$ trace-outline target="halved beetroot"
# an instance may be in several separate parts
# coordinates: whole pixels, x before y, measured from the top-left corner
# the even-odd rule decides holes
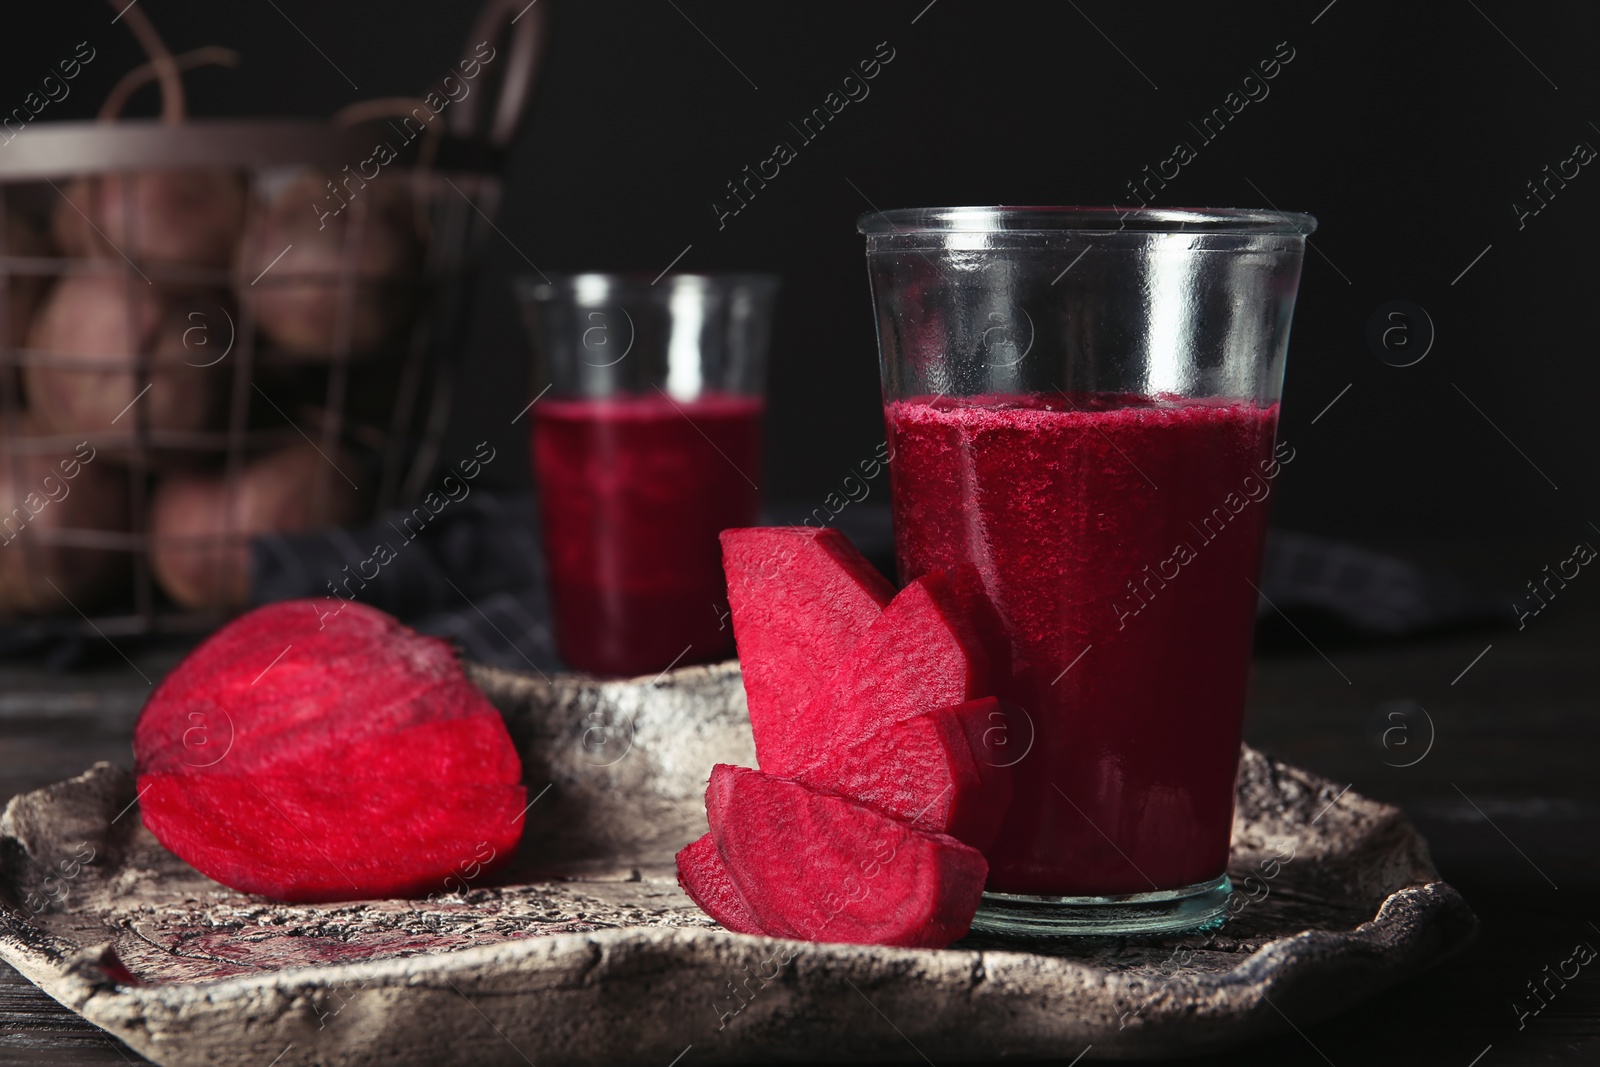
[[[825,758],[840,743],[851,744],[923,712],[964,703],[988,694],[989,660],[975,631],[962,614],[955,594],[941,571],[921,577],[902,589],[865,631],[850,653],[836,665],[828,681],[806,697],[796,688],[789,695],[792,718],[781,744],[769,743],[764,752],[757,746],[763,770],[789,777]]]
[[[703,910],[724,927],[735,932],[759,935],[765,934],[732,879],[716,847],[712,834],[708,832],[677,853],[678,883]]]
[[[988,868],[981,852],[948,836],[916,830],[906,823],[849,800],[750,769],[716,765],[707,792],[707,809],[713,838],[735,886],[765,933],[808,940],[915,947],[943,947],[966,935],[983,890]]]
[[[843,535],[834,530],[803,527],[733,528],[720,533],[731,614],[759,761],[765,766],[767,749],[784,747],[796,700],[822,686],[894,596],[893,587]]]
[[[520,833],[520,809],[503,787],[459,783],[449,786],[449,799],[437,803],[421,799],[412,788],[397,790],[386,773],[316,777],[297,772],[243,776],[207,776],[158,772],[140,777],[142,817],[153,834],[194,868],[232,888],[284,901],[313,902],[416,896],[447,889],[446,880],[470,879],[509,855]],[[204,825],[220,828],[221,832],[195,832]],[[474,862],[478,856],[494,856],[488,864]]]
[[[292,901],[358,899],[442,890],[447,877],[509,860],[522,833],[525,798],[519,759],[499,713],[466,677],[449,645],[408,629],[383,612],[355,603],[303,600],[270,605],[238,618],[199,646],[156,689],[135,727],[134,746],[143,821],[163,844],[203,873],[232,888]]]
[[[1011,801],[1010,771],[980,764],[968,739],[995,725],[990,716],[1000,714],[997,700],[985,698],[952,707],[938,709],[906,719],[833,750],[794,775],[795,780],[820,790],[840,794],[907,822],[921,830],[944,833],[981,850],[992,843]]]

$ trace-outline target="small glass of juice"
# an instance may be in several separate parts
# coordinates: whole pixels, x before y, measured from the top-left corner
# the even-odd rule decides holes
[[[1293,447],[1276,441],[1278,397],[1310,216],[1246,210],[987,207],[912,209],[862,216],[879,343],[897,561],[902,582],[939,569],[963,573],[982,601],[973,618],[995,664],[997,694],[1008,704],[1007,753],[1016,788],[1014,803],[989,857],[989,889],[972,930],[1002,935],[1133,934],[1193,928],[1221,921],[1229,898],[1228,862],[1236,776],[1269,497]]]
[[[734,652],[717,534],[725,528],[755,525],[758,516],[765,364],[777,278],[759,275],[667,275],[657,279],[588,273],[519,281],[518,289],[535,352],[532,453],[558,652],[569,666],[591,673],[616,676],[647,674],[673,666],[722,659]]]

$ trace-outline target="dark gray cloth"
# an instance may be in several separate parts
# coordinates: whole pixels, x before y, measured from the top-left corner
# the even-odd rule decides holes
[[[361,602],[395,615],[420,631],[455,641],[469,659],[510,669],[551,671],[558,667],[549,616],[534,505],[526,499],[498,498],[477,490],[459,502],[452,502],[423,522],[414,512],[398,511],[362,526],[257,538],[252,551],[252,592],[255,603],[314,596],[353,596]]]
[[[1260,586],[1263,597],[1257,613],[1264,618],[1280,611],[1291,616],[1319,613],[1360,634],[1401,637],[1477,622],[1486,622],[1504,614],[1503,608],[1473,591],[1445,572],[1423,567],[1395,557],[1304,534],[1273,529],[1269,534]]]

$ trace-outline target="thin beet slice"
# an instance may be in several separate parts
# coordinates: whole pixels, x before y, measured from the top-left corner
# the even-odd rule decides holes
[[[1013,651],[1008,629],[998,609],[984,588],[981,574],[976,567],[968,563],[962,563],[946,572],[951,595],[961,614],[969,623],[984,648],[989,660],[991,682],[998,688],[1003,681],[1010,678],[1013,667]]]
[[[960,611],[959,603],[942,572],[934,572],[907,585],[867,629],[851,652],[837,665],[830,678],[798,706],[791,703],[794,713],[784,744],[757,751],[764,771],[789,777],[824,758],[835,745],[853,743],[926,711],[957,705],[987,695],[989,660],[977,635]]]
[[[1014,790],[1010,766],[993,761],[983,741],[1005,717],[998,700],[991,696],[946,709],[950,729],[958,733],[966,744],[979,780],[978,786],[958,809],[953,818],[951,834],[983,851],[993,844],[1011,806]]]
[[[735,932],[759,935],[765,934],[732,879],[717,849],[712,834],[708,833],[678,852],[676,858],[679,884],[701,909],[726,928]]]
[[[382,612],[357,604],[328,600],[284,602],[253,611],[220,630],[186,658],[156,690],[136,726],[134,744],[143,821],[163,844],[203,873],[232,888],[293,901],[348,900],[437,891],[510,858],[522,833],[525,798],[519,759],[499,713],[466,677],[449,645],[410,630]]]
[[[824,684],[895,595],[891,584],[837,530],[800,527],[728,529],[720,535],[732,619],[759,761],[765,766],[768,751],[785,747],[795,706]]]
[[[817,941],[943,948],[967,933],[982,893],[988,866],[979,851],[948,836],[922,832],[901,821],[847,799],[749,769],[720,765],[714,767],[707,793],[708,815],[717,849],[756,921],[768,934]]]
[[[989,716],[1000,713],[995,698],[983,699],[923,713],[841,746],[794,774],[794,779],[819,790],[840,794],[907,822],[921,830],[944,833],[981,850],[993,842],[1010,803],[1012,790],[1009,771],[981,764],[969,738],[995,725]]]
[[[1010,809],[1014,791],[1012,773],[1008,764],[995,762],[985,740],[1005,719],[1000,702],[993,697],[986,697],[943,710],[950,727],[966,744],[979,780],[978,786],[958,809],[948,833],[984,851],[993,843]]]

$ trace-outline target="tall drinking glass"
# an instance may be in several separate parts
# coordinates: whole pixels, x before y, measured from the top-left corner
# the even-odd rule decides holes
[[[758,275],[669,275],[656,280],[608,274],[577,274],[544,280],[521,279],[518,288],[534,347],[536,400],[532,406],[532,447],[558,652],[574,668],[605,675],[641,674],[732,655],[718,537],[722,529],[756,524],[765,362],[777,279]]]
[[[988,891],[973,930],[1021,934],[1155,932],[1220,922],[1230,893],[1226,867],[1268,497],[1290,449],[1274,444],[1284,360],[1305,242],[1316,220],[1274,212],[1050,207],[901,209],[862,217],[878,332],[898,565],[902,582],[941,568],[957,572],[989,654],[1010,724],[988,758],[1014,764],[1015,800],[990,858]]]

